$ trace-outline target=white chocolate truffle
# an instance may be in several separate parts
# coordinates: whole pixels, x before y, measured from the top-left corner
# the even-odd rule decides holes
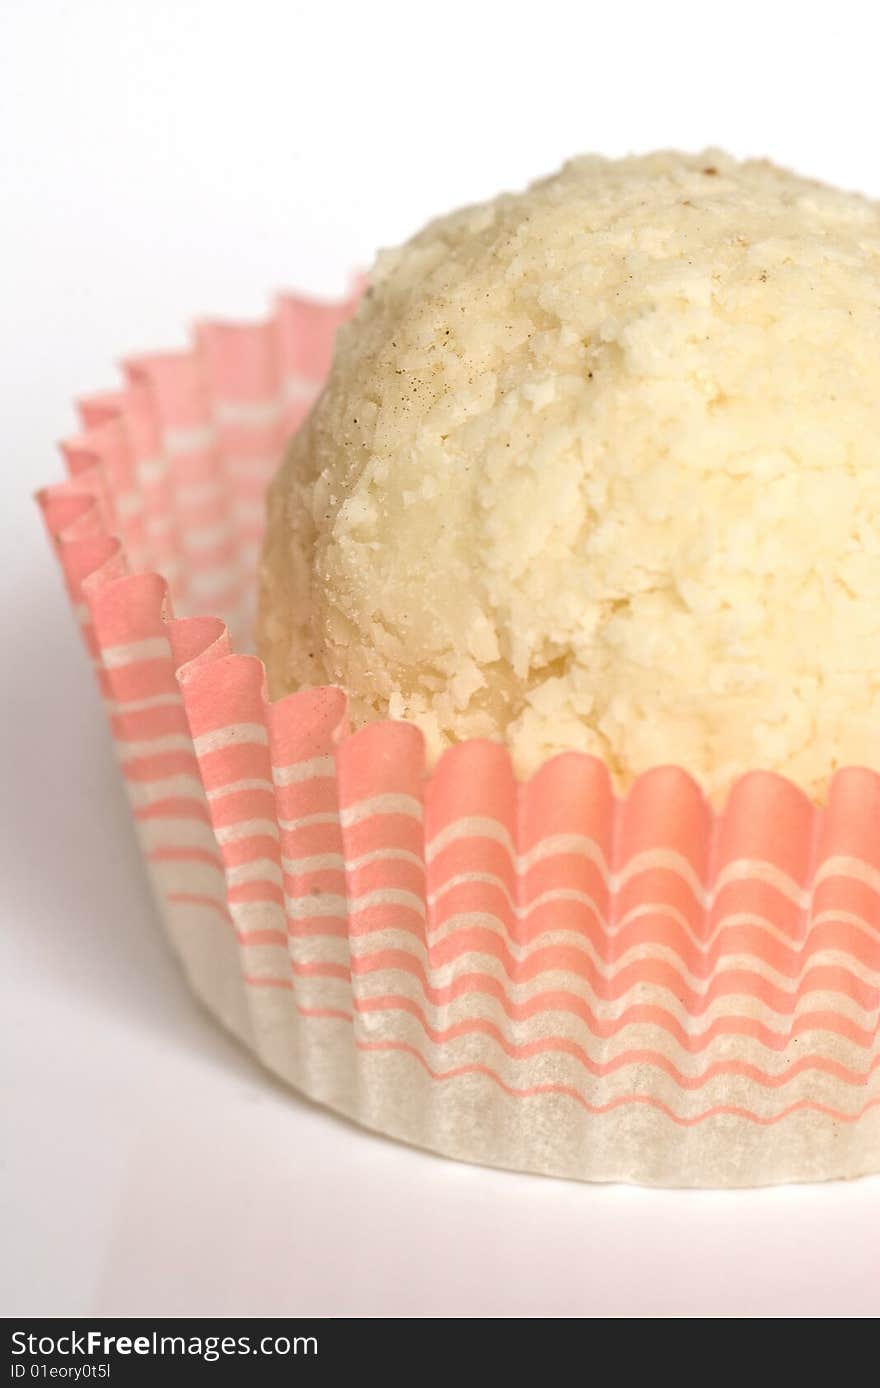
[[[581,749],[603,756],[622,785],[655,763],[681,763],[714,795],[749,768],[775,768],[819,798],[834,768],[852,762],[880,767],[880,205],[812,182],[763,162],[740,163],[714,150],[698,156],[666,152],[616,161],[584,156],[526,190],[437,220],[399,250],[381,253],[356,318],[341,331],[330,380],[272,484],[262,575],[260,645],[275,696],[306,684],[335,683],[347,690],[353,724],[389,715],[418,722],[432,753],[465,737],[505,739],[522,776],[558,750]]]

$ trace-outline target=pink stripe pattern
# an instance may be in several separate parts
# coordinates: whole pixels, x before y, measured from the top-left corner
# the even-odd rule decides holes
[[[357,301],[323,305],[286,295],[264,323],[200,322],[189,350],[131,358],[120,391],[81,401],[82,433],[62,445],[68,479],[39,493],[40,507],[95,669],[148,869],[167,930],[197,996],[272,1070],[301,1091],[373,1128],[459,1158],[581,1178],[691,1185],[731,1185],[851,1175],[880,1168],[880,777],[861,767],[837,772],[820,809],[783,778],[756,770],[736,784],[722,812],[714,812],[682,768],[657,767],[619,798],[602,763],[576,752],[553,758],[526,784],[517,784],[505,748],[484,741],[461,744],[429,771],[419,730],[395,721],[349,731],[343,690],[316,687],[270,703],[261,662],[241,651],[251,624],[265,489],[285,440],[304,418],[329,366],[334,335]]]

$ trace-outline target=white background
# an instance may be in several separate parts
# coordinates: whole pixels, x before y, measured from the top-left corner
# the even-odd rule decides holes
[[[802,170],[880,196],[877,118],[878,22],[867,5],[582,3],[293,4],[286,0],[5,0],[0,17],[0,113],[2,409],[3,704],[0,1018],[3,1028],[1,1312],[58,1314],[613,1315],[875,1315],[880,1313],[880,1182],[721,1195],[592,1188],[461,1167],[366,1136],[277,1088],[190,1003],[156,928],[93,689],[30,499],[30,489],[61,474],[52,441],[71,428],[70,397],[112,383],[111,362],[126,350],[174,344],[195,313],[257,314],[276,285],[334,293],[379,244],[403,238],[429,215],[549,170],[575,151],[722,144],[738,154],[767,154]]]

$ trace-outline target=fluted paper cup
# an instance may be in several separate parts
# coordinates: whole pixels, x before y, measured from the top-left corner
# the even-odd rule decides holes
[[[401,721],[348,730],[344,690],[315,687],[269,703],[262,663],[242,651],[252,623],[265,486],[328,369],[335,329],[355,304],[321,305],[286,295],[265,323],[201,323],[190,350],[129,360],[120,391],[82,401],[83,434],[62,446],[70,478],[40,493],[40,503],[98,678],[140,842],[166,930],[196,995],[275,1074],[312,1098],[380,1132],[460,1159],[582,1179],[727,1186],[852,1176],[880,1168],[880,777],[865,768],[838,772],[820,809],[785,779],[758,770],[744,777],[717,813],[682,768],[656,768],[619,798],[601,761],[573,752],[549,760],[527,784],[517,784],[503,745],[464,742],[427,768],[420,731]]]

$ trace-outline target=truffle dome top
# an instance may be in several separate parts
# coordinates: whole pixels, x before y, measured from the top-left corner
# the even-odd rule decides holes
[[[614,161],[584,156],[527,189],[435,220],[403,247],[380,255],[356,318],[341,330],[329,382],[272,486],[262,578],[260,644],[275,695],[305,684],[338,683],[348,691],[354,723],[389,715],[418,721],[432,751],[467,736],[505,738],[522,775],[556,751],[578,747],[603,756],[622,783],[657,762],[680,762],[714,793],[751,766],[778,769],[818,796],[835,766],[854,761],[880,767],[880,206],[760,162],[740,163],[711,150],[694,156],[668,152]]]

